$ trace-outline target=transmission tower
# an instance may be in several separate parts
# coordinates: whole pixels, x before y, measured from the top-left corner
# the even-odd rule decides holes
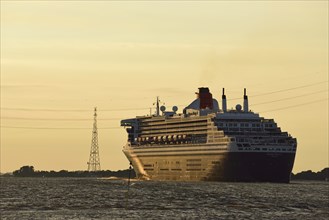
[[[99,149],[98,144],[98,140],[97,121],[97,109],[95,106],[94,111],[94,121],[93,125],[92,138],[90,154],[88,165],[88,171],[100,171],[101,169],[100,164]]]

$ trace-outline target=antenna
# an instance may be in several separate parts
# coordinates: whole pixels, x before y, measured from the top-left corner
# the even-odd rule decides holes
[[[156,103],[153,103],[153,105],[156,104],[156,116],[159,116],[160,114],[160,106],[159,105],[161,101],[160,102],[158,95],[157,98]]]
[[[159,116],[159,103],[160,101],[158,96],[157,95],[156,109],[156,115]]]
[[[225,90],[223,87],[222,92],[222,106],[223,112],[227,112],[227,104],[225,92]]]
[[[244,101],[244,105],[243,103],[244,107],[243,108],[244,112],[248,112],[249,110],[248,101],[248,97],[246,93],[246,88],[244,88],[244,97],[243,95]]]
[[[90,154],[88,165],[88,171],[99,171],[101,170],[100,163],[99,151],[98,140],[97,121],[97,109],[95,106],[94,111],[94,121],[93,125],[92,138]]]

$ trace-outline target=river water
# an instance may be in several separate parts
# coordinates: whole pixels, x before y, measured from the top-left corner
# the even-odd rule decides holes
[[[276,219],[329,219],[329,182],[313,182],[303,181],[286,184],[260,183],[197,182],[165,182],[143,181],[132,181],[128,189],[127,181],[121,180],[99,179],[95,178],[0,178],[1,184],[0,210],[2,219],[140,219]]]

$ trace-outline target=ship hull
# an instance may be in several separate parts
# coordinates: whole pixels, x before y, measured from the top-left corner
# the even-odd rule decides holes
[[[293,167],[295,156],[294,152],[289,153],[265,152],[222,152],[199,154],[187,154],[183,155],[179,154],[175,155],[144,155],[132,154],[126,151],[125,153],[128,158],[133,164],[135,171],[140,178],[155,180],[193,181],[222,181],[245,182],[268,182],[289,183],[290,179],[290,175]]]
[[[221,181],[253,182],[270,182],[285,183],[289,183],[290,179],[290,175],[293,167],[295,157],[295,153],[265,153],[245,152],[241,153],[237,152],[227,153],[227,154],[223,159],[221,164],[214,166],[211,172],[207,176],[206,180]]]

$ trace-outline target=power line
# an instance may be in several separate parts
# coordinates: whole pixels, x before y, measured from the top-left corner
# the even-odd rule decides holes
[[[64,130],[68,130],[72,129],[76,130],[81,129],[90,129],[90,128],[72,127],[33,127],[15,126],[1,126],[1,128],[5,128],[20,129],[49,129]],[[300,104],[288,106],[281,108],[274,109],[258,112],[259,113],[265,113],[275,111],[283,110],[297,107],[321,102],[329,100],[328,98],[324,98],[326,99],[315,100],[313,101]],[[100,129],[121,129],[121,127],[104,127],[102,128],[97,128]]]
[[[316,83],[300,86],[298,87],[296,87],[285,89],[274,91],[260,94],[251,96],[253,97],[262,96],[271,94],[276,93],[284,92],[287,91],[294,90],[302,88],[309,87],[316,85],[322,84],[324,83],[328,83],[328,81],[324,81]]]
[[[1,108],[2,110],[6,110],[23,111],[43,111],[60,112],[87,112],[91,110],[81,109],[41,109],[25,108]]]
[[[302,88],[310,87],[316,85],[322,84],[324,83],[328,83],[328,79],[327,81],[323,81],[311,84],[304,85],[302,86],[294,87],[286,89],[278,90],[270,92],[262,93],[250,96],[251,97],[255,97],[268,95],[277,93],[281,93],[282,92],[294,90]],[[234,98],[230,99],[226,99],[229,100],[233,100],[242,99],[240,98]]]
[[[44,109],[24,108],[1,108],[1,110],[23,111],[40,111],[59,112],[89,112],[92,110],[88,109]],[[255,97],[262,96],[289,91],[298,89],[303,88],[309,87],[321,84],[328,83],[328,79],[327,81],[323,81],[315,83],[303,85],[301,86],[295,87],[279,90],[274,91],[270,92],[262,93],[250,96],[251,97]],[[129,111],[144,110],[148,110],[151,108],[149,107],[144,107],[142,108],[131,108],[103,109],[100,110],[101,112],[106,111]],[[239,98],[235,98],[227,99],[228,101],[233,100],[237,100],[242,98],[240,96]],[[177,106],[181,106],[183,105],[179,105]]]
[[[315,94],[321,93],[324,92],[328,92],[328,90],[323,90],[319,91],[311,93],[300,95],[292,97],[284,98],[271,101],[259,103],[249,105],[252,106],[260,105],[267,104],[271,103],[276,102],[287,100],[294,99],[294,98],[298,98],[308,96]]]
[[[1,110],[5,110],[22,111],[41,111],[58,112],[90,112],[90,110],[84,109],[42,109],[24,108],[1,108]],[[151,108],[123,108],[119,109],[104,109],[99,111],[123,111],[140,110],[148,110]]]
[[[33,121],[31,120],[50,121],[91,121],[92,119],[83,118],[79,119],[60,118],[33,118],[15,117],[1,117],[1,119],[10,120],[28,120]],[[259,103],[249,105],[252,106],[267,104],[281,101],[294,99],[296,98],[308,96],[315,94],[324,92],[328,92],[328,90],[321,90],[316,92],[300,95],[291,97],[280,99]],[[105,118],[103,119],[97,119],[100,120],[107,121],[116,120],[120,120],[123,118]],[[300,105],[304,105],[302,104],[298,104],[298,106]],[[285,108],[284,106],[283,108]]]
[[[90,121],[94,119],[76,119],[60,118],[32,118],[16,117],[1,117],[1,119],[12,120],[38,120],[55,121]],[[103,119],[97,119],[100,120],[105,120],[103,121],[108,120],[106,121],[111,120],[121,120],[121,118],[107,118]]]
[[[300,104],[288,106],[281,108],[273,109],[265,111],[262,111],[258,113],[263,113],[276,111],[288,109],[297,107],[306,105],[310,104],[317,103],[325,101],[328,101],[329,99],[327,98],[323,99],[317,100],[310,102],[308,102]]]
[[[100,111],[123,111],[138,110],[148,110],[152,107],[147,108],[143,107],[145,108],[128,108],[114,109],[104,109]]]
[[[1,128],[19,129],[46,129],[44,130],[48,129],[61,130],[72,130],[70,129],[78,130],[82,130],[86,129],[90,130],[91,128],[74,127],[36,127],[14,126],[1,126]],[[102,128],[97,128],[100,129],[119,129],[122,127],[104,127]]]

